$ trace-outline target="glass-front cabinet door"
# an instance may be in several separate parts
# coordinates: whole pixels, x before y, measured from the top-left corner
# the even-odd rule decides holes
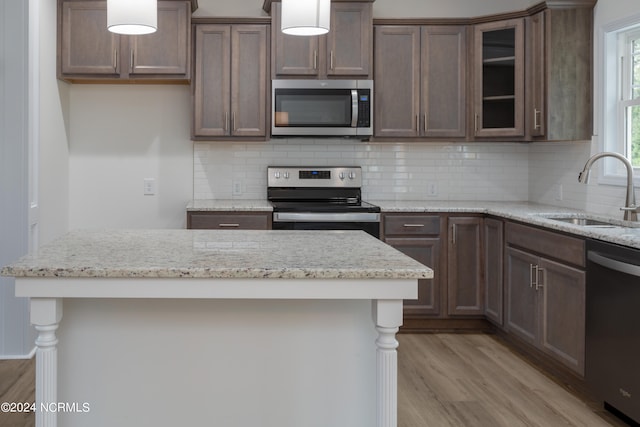
[[[504,21],[481,24],[476,25],[475,29],[474,50],[475,55],[474,68],[475,77],[473,119],[474,133],[476,137],[503,137],[524,136],[524,116],[525,112],[524,93],[524,19],[513,19]]]

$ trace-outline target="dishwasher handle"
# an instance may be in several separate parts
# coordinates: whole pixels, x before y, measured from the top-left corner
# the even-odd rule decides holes
[[[599,265],[609,269],[634,276],[640,278],[640,266],[623,262],[604,256],[601,254],[590,250],[587,254],[587,258],[591,261]]]

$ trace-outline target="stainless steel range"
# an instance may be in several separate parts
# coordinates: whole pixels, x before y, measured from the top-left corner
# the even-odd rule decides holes
[[[380,208],[361,200],[362,173],[360,167],[268,167],[268,180],[267,197],[274,207],[273,218],[273,229],[302,230],[363,230],[374,236],[379,238],[380,218]]]

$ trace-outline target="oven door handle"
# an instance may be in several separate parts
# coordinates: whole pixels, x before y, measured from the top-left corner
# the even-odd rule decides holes
[[[358,121],[358,111],[359,113],[358,104],[358,91],[356,90],[351,90],[351,98],[352,116],[351,127],[353,128],[357,127]]]
[[[274,212],[273,217],[274,222],[380,222],[380,214],[378,213],[365,212],[343,213],[310,213],[278,212]]]

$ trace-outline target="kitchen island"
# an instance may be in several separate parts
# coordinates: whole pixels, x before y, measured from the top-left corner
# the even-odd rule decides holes
[[[395,335],[402,321],[402,300],[417,297],[417,279],[432,278],[433,271],[361,231],[122,230],[118,231],[75,231],[5,268],[1,274],[16,277],[16,295],[31,298],[31,319],[39,333],[36,343],[36,426],[170,426],[179,425],[248,426],[343,426],[347,427],[396,426],[397,412],[397,343]]]

